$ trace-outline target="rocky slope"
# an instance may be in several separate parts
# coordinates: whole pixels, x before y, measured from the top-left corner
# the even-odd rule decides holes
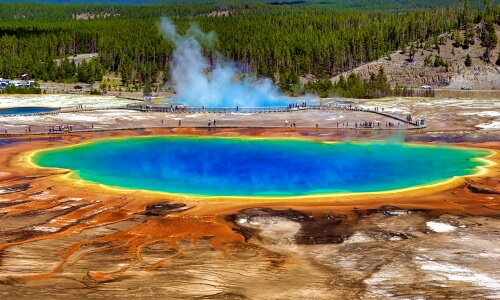
[[[369,63],[344,73],[344,76],[348,76],[352,72],[358,73],[364,78],[368,78],[370,73],[377,73],[381,65],[384,69],[391,86],[421,87],[423,85],[429,85],[434,88],[455,89],[460,89],[465,86],[469,87],[473,90],[491,90],[500,89],[500,67],[494,65],[500,52],[500,44],[492,51],[491,62],[488,63],[481,59],[485,49],[478,40],[467,49],[458,48],[453,46],[453,40],[449,39],[444,45],[440,45],[439,53],[437,49],[426,50],[418,49],[414,57],[414,61],[409,61],[409,51],[402,53],[399,51],[391,54],[390,59],[386,57],[382,58],[377,61]],[[433,63],[436,56],[442,57],[449,65],[448,71],[444,66],[436,67],[429,65],[425,66],[424,59],[430,55]],[[465,60],[468,53],[472,60],[472,64],[469,68],[465,66]],[[331,79],[334,83],[340,76],[336,76]],[[497,35],[500,41],[500,30],[497,30]]]

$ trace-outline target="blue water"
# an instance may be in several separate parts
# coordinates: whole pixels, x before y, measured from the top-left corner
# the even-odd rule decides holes
[[[0,109],[0,115],[6,115],[25,114],[29,114],[47,112],[55,111],[56,109],[57,108],[41,107],[13,107],[15,108]]]
[[[489,152],[481,150],[434,146],[421,146],[393,143],[325,143],[307,140],[289,139],[213,138],[199,137],[142,137],[134,138],[103,140],[71,147],[45,150],[36,154],[33,162],[44,167],[54,167],[75,170],[75,175],[83,179],[113,186],[160,191],[172,193],[212,196],[297,196],[329,193],[385,191],[434,183],[457,176],[473,174],[483,162],[474,158],[487,156]]]
[[[282,108],[286,107],[290,104],[295,105],[299,105],[305,102],[309,105],[311,105],[315,99],[312,96],[304,99],[292,98],[285,96],[275,96],[271,97],[267,95],[263,95],[254,101],[243,100],[238,102],[234,100],[230,100],[230,96],[222,102],[220,103],[216,101],[207,101],[208,105],[204,105],[181,98],[169,98],[163,99],[158,106],[165,106],[169,107],[173,104],[174,107],[176,104],[187,103],[189,108],[205,106],[206,111],[212,112],[213,110],[218,111],[222,108],[226,107],[228,111],[235,111],[237,106],[241,112],[244,108],[248,111],[251,107],[251,112],[260,111],[266,111],[270,108]],[[256,96],[252,94],[252,98]]]

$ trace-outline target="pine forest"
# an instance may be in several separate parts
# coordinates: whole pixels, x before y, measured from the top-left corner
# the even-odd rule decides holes
[[[500,8],[486,0],[481,8],[471,8],[468,2],[457,1],[454,5],[412,10],[344,10],[312,5],[273,5],[258,3],[246,3],[201,5],[143,6],[90,5],[63,6],[17,3],[0,4],[0,78],[16,78],[23,74],[30,74],[31,78],[42,81],[96,83],[106,74],[113,73],[120,77],[122,85],[148,85],[161,86],[169,80],[169,66],[174,45],[163,37],[159,28],[160,19],[165,16],[171,19],[181,33],[195,22],[202,31],[215,33],[214,44],[204,45],[204,54],[210,61],[218,55],[235,62],[242,71],[271,78],[287,93],[328,90],[333,88],[348,91],[350,86],[358,85],[377,86],[377,90],[383,91],[387,85],[382,70],[370,78],[370,82],[359,82],[359,78],[344,78],[334,85],[328,79],[345,71],[385,56],[394,51],[414,51],[425,44],[438,42],[449,32],[457,42],[465,45],[473,39],[480,40],[487,49],[496,46],[495,26],[500,25]],[[67,58],[81,53],[98,53],[93,59],[77,65]],[[299,85],[299,76],[312,76],[318,80],[304,87]],[[474,24],[484,24],[482,32],[473,31]],[[375,97],[376,94],[356,93],[352,95]],[[460,29],[465,35],[456,34]]]

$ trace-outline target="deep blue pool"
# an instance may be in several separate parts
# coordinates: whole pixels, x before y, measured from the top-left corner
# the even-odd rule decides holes
[[[458,176],[465,176],[477,172],[477,167],[486,164],[476,158],[487,156],[490,152],[482,150],[435,146],[422,146],[403,144],[379,143],[325,143],[306,140],[232,138],[176,137],[151,137],[102,140],[72,147],[44,150],[35,155],[33,161],[40,166],[62,168],[74,170],[77,177],[109,185],[137,189],[144,189],[174,193],[213,196],[296,196],[320,194],[374,192],[406,188],[435,183]]]

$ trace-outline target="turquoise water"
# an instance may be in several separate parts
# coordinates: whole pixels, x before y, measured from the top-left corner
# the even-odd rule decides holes
[[[35,113],[50,112],[56,110],[55,108],[43,107],[16,107],[12,108],[0,109],[0,115],[21,114],[30,114]]]
[[[438,182],[452,177],[473,174],[484,162],[474,158],[487,156],[489,152],[481,150],[434,146],[422,146],[392,143],[325,143],[307,140],[273,139],[182,137],[135,138],[103,140],[71,147],[45,150],[34,155],[33,162],[44,167],[54,167],[74,170],[79,178],[118,187],[159,191],[173,193],[212,196],[297,196],[329,193],[386,191]]]

